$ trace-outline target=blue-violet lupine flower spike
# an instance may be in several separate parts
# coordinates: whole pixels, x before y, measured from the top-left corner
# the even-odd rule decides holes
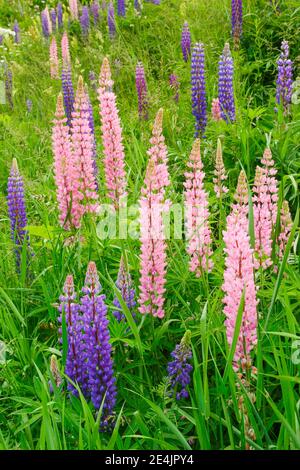
[[[126,13],[125,0],[118,0],[117,3],[117,10],[118,16],[125,17],[126,15]]]
[[[96,183],[96,189],[98,189],[97,177],[98,175],[98,169],[96,159],[97,161],[97,151],[95,133],[95,126],[94,121],[93,110],[88,93],[86,89],[86,93],[88,101],[88,118],[89,126],[93,140],[93,167]]]
[[[87,271],[84,288],[82,290],[85,295],[81,299],[81,309],[83,316],[84,327],[86,342],[86,360],[88,369],[89,387],[92,402],[96,410],[99,410],[103,402],[101,421],[101,428],[107,428],[112,417],[116,399],[116,390],[115,379],[113,373],[113,363],[111,355],[112,349],[110,343],[110,336],[108,327],[107,308],[104,302],[105,296],[99,294],[101,287],[96,266],[94,262],[90,262],[88,266]]]
[[[235,119],[235,107],[233,85],[233,76],[234,72],[233,61],[230,50],[229,44],[226,43],[222,54],[220,58],[219,65],[219,71],[218,96],[221,109],[221,115],[223,119],[227,122],[229,121],[233,122]]]
[[[60,336],[60,342],[62,342],[62,319],[64,314],[67,331],[67,355],[66,360],[65,373],[73,382],[78,384],[82,392],[86,398],[89,398],[88,381],[88,374],[87,365],[85,361],[86,357],[85,350],[85,339],[83,329],[83,322],[79,304],[76,300],[76,295],[74,287],[73,276],[71,275],[67,275],[63,290],[63,294],[59,297],[60,303],[58,307],[60,314],[58,319],[61,326],[59,330]],[[67,389],[77,396],[78,392],[71,382],[68,381]]]
[[[195,137],[199,137],[199,133],[203,138],[207,120],[207,114],[206,91],[205,79],[204,70],[204,48],[202,43],[196,43],[192,50],[191,69],[191,84],[192,106],[192,113],[196,119],[195,128],[196,126]]]
[[[58,27],[59,29],[63,28],[63,11],[62,4],[59,2],[57,6],[57,17]]]
[[[70,64],[64,64],[63,63],[61,79],[62,77],[62,87],[64,104],[67,120],[69,126],[71,125],[72,115],[73,110],[74,106],[74,90],[72,81],[72,77],[71,68]]]
[[[42,31],[45,38],[49,38],[50,34],[50,28],[48,14],[47,16],[46,10],[43,10],[41,13],[41,19]]]
[[[242,34],[242,30],[243,12],[242,0],[232,0],[232,36],[234,40],[235,49],[236,48],[238,48],[240,40]]]
[[[191,52],[191,36],[188,24],[186,21],[183,26],[181,38],[181,46],[183,57],[185,62],[187,62],[190,56]]]
[[[19,25],[17,21],[17,19],[14,23],[13,30],[15,34],[15,35],[14,39],[15,43],[19,43],[21,42],[20,29]]]
[[[56,11],[53,7],[50,11],[50,16],[52,27],[52,31],[54,32],[56,31],[57,17]]]
[[[122,255],[117,279],[116,283],[116,287],[118,288],[125,303],[132,314],[134,316],[133,310],[136,304],[135,299],[135,291],[132,287],[132,280],[129,272],[127,271],[124,260]],[[116,295],[113,301],[113,305],[118,309],[113,311],[113,315],[120,321],[126,317],[122,312],[122,307]]]
[[[176,394],[176,399],[178,400],[182,398],[188,398],[188,394],[187,387],[190,382],[190,375],[193,368],[191,364],[188,361],[192,358],[191,341],[191,333],[188,329],[185,334],[180,343],[176,346],[174,351],[171,354],[173,360],[168,364],[167,368],[170,386]]]
[[[83,36],[87,36],[89,31],[90,24],[89,13],[89,9],[87,6],[83,6],[82,11],[82,13],[80,17],[80,23]]]
[[[148,118],[148,105],[147,86],[143,64],[140,62],[138,62],[136,68],[136,85],[138,100],[138,108],[139,118],[147,120]]]
[[[21,255],[24,243],[30,244],[28,234],[25,228],[27,225],[27,219],[25,203],[23,180],[18,168],[17,161],[14,157],[8,181],[7,195],[8,213],[10,221],[11,234],[11,238],[15,246],[16,261],[17,271],[20,272],[20,267]]]
[[[116,35],[116,31],[115,12],[113,2],[110,2],[108,8],[107,12],[108,24],[109,35],[112,40]]]
[[[286,115],[288,114],[292,96],[293,71],[292,69],[293,65],[291,60],[289,58],[289,46],[287,41],[283,41],[281,45],[281,53],[279,58],[277,62],[278,69],[278,73],[276,95],[276,102],[283,105],[284,113]]]
[[[94,23],[95,25],[99,22],[100,14],[100,8],[98,0],[95,0],[90,7],[90,11],[93,18]]]

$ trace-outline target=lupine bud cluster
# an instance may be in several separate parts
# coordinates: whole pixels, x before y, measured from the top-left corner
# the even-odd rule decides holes
[[[290,234],[293,225],[288,203],[285,199],[282,204],[282,206],[280,216],[280,233],[278,238],[279,246],[279,259],[281,260],[283,257],[284,253]]]
[[[133,312],[135,305],[136,307],[135,294],[135,290],[132,285],[132,280],[130,274],[127,269],[125,263],[123,256],[122,256],[121,260],[117,279],[116,286],[119,290],[121,295],[124,302],[127,306],[132,315],[135,316]],[[113,315],[120,321],[126,317],[122,311],[122,307],[116,295],[113,301],[113,306],[117,309],[113,311]]]
[[[228,43],[226,43],[222,54],[220,58],[219,65],[219,82],[218,86],[219,90],[219,102],[221,110],[221,115],[223,119],[227,122],[229,121],[233,122],[235,119],[235,108],[233,86],[233,60],[231,55],[230,48]]]
[[[147,85],[145,75],[144,67],[142,63],[138,61],[136,68],[136,87],[138,99],[138,108],[139,118],[147,120],[148,118],[148,98]]]
[[[210,258],[212,254],[211,245],[211,233],[209,225],[208,195],[204,188],[203,182],[205,175],[203,171],[203,166],[200,153],[200,140],[196,139],[193,146],[188,164],[188,170],[185,174],[184,191],[185,202],[186,224],[187,251],[190,256],[190,271],[195,273],[198,278],[206,271],[210,271],[213,265]]]
[[[27,222],[23,181],[19,171],[16,159],[14,157],[8,180],[7,195],[8,211],[10,222],[11,234],[11,238],[15,246],[15,250],[17,270],[20,270],[21,255],[24,243],[28,243],[28,235],[26,230]]]
[[[185,22],[182,29],[181,42],[181,46],[183,57],[185,62],[187,62],[190,56],[191,52],[191,36],[188,23],[186,22]]]
[[[192,50],[191,69],[192,101],[192,113],[194,116],[196,121],[195,126],[196,130],[195,133],[195,137],[203,136],[205,129],[207,121],[207,116],[206,109],[207,111],[206,96],[205,74],[204,67],[204,48],[202,43],[196,43]]]
[[[50,75],[52,79],[57,79],[59,75],[59,65],[58,56],[57,45],[55,37],[53,37],[50,44],[50,52],[49,50],[50,56]]]
[[[276,95],[276,102],[283,105],[284,113],[288,114],[291,101],[292,93],[293,74],[292,67],[293,66],[292,62],[289,58],[289,46],[287,41],[283,41],[281,45],[281,53],[279,58],[277,62],[278,70],[277,84]]]
[[[187,330],[184,335],[181,341],[175,348],[175,350],[171,354],[173,360],[169,362],[167,368],[169,379],[170,386],[173,390],[175,394],[177,400],[180,400],[182,398],[188,398],[189,394],[187,388],[191,380],[190,375],[193,369],[193,367],[189,362],[192,357],[191,340],[191,332]]]
[[[227,175],[225,169],[223,160],[222,147],[220,139],[218,139],[217,143],[217,147],[215,165],[214,176],[213,180],[214,186],[214,190],[217,198],[221,200],[222,196],[228,192],[228,188],[222,183],[227,180]]]

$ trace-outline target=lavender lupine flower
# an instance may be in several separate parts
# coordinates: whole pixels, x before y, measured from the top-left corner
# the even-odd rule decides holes
[[[78,384],[87,399],[89,395],[88,390],[88,385],[87,366],[85,362],[85,340],[83,330],[83,324],[79,305],[76,299],[77,296],[74,288],[73,275],[68,275],[64,284],[63,293],[59,298],[60,302],[58,309],[61,315],[57,318],[61,326],[62,325],[62,319],[64,314],[67,331],[67,353],[65,369],[65,374],[74,382]],[[72,384],[68,381],[67,389],[75,395],[79,394]],[[59,331],[61,335],[62,326]],[[59,342],[62,342],[61,337]]]
[[[51,26],[49,22],[49,16],[47,13],[46,9],[41,12],[41,19],[42,31],[45,38],[49,38],[51,31]]]
[[[176,399],[178,400],[182,398],[188,398],[189,394],[188,395],[187,387],[190,382],[190,374],[193,368],[191,364],[188,361],[192,358],[191,341],[191,333],[188,329],[184,335],[180,343],[176,346],[174,351],[171,354],[173,360],[168,364],[167,368],[169,377],[170,385],[176,394]]]
[[[53,7],[50,11],[50,16],[52,28],[52,31],[55,32],[56,30],[57,20],[57,16],[56,11]]]
[[[31,99],[27,99],[26,102],[26,106],[28,113],[31,113],[32,109],[32,101]]]
[[[57,16],[58,28],[61,29],[63,28],[63,11],[62,4],[59,2],[57,6]]]
[[[111,355],[112,348],[109,342],[110,338],[107,315],[107,308],[104,302],[105,296],[99,294],[101,287],[96,266],[94,262],[90,262],[88,266],[85,282],[85,286],[82,290],[85,295],[81,299],[81,309],[83,317],[86,345],[86,353],[88,373],[88,383],[92,402],[96,410],[98,411],[104,399],[101,420],[101,424],[102,428],[106,428],[112,415],[116,400],[116,392],[115,379],[113,375],[113,363]]]
[[[181,46],[183,57],[185,62],[187,62],[190,56],[191,52],[191,36],[188,23],[186,21],[183,26],[181,38]]]
[[[96,92],[97,90],[97,77],[95,72],[94,71],[90,71],[89,74],[89,80],[91,84],[91,86]]]
[[[219,82],[218,84],[219,102],[221,109],[221,115],[223,119],[227,122],[229,121],[233,122],[235,119],[235,105],[234,101],[233,80],[233,75],[234,71],[233,64],[233,60],[231,55],[230,48],[228,43],[226,43],[219,61]]]
[[[74,106],[74,90],[72,81],[71,62],[69,53],[68,42],[67,34],[65,32],[62,39],[62,54],[63,58],[62,71],[61,80],[62,78],[62,87],[64,104],[67,120],[69,126],[71,125],[72,115],[73,110]]]
[[[5,70],[4,74],[5,82],[5,99],[11,109],[13,109],[13,82],[12,71],[5,64]]]
[[[0,45],[4,44],[3,43],[4,36],[0,34]]]
[[[132,280],[129,272],[127,271],[124,260],[122,256],[119,269],[118,276],[116,283],[116,287],[120,290],[121,295],[129,310],[133,313],[133,310],[136,304],[135,297],[135,291],[132,287]],[[116,295],[113,301],[113,305],[118,309],[113,311],[113,315],[120,321],[126,317],[122,312],[122,307]]]
[[[7,193],[8,213],[10,221],[11,234],[11,238],[15,246],[16,262],[18,272],[20,270],[21,254],[24,243],[29,243],[28,232],[24,229],[27,225],[27,221],[24,191],[23,180],[18,168],[17,161],[14,157],[8,181]]]
[[[90,25],[89,13],[89,9],[87,6],[83,6],[82,11],[82,13],[80,17],[80,21],[81,29],[83,36],[87,36],[89,31]]]
[[[234,40],[234,41],[235,48],[239,48],[238,47],[242,33],[243,10],[242,4],[242,0],[232,0],[232,36]]]
[[[115,12],[113,3],[112,0],[109,4],[107,12],[107,16],[109,35],[112,40],[116,35],[116,31]]]
[[[175,102],[178,102],[179,98],[179,93],[180,83],[178,78],[175,74],[171,74],[169,77],[169,83],[171,88],[174,92],[174,98]]]
[[[118,16],[125,17],[126,15],[126,13],[125,0],[118,0],[117,3],[117,10]]]
[[[95,0],[90,7],[90,11],[93,18],[94,23],[95,25],[99,22],[100,14],[100,8],[98,0]]]
[[[86,93],[88,101],[88,111],[89,113],[88,118],[89,126],[91,133],[93,137],[93,145],[92,149],[93,163],[93,167],[96,183],[96,189],[98,190],[97,178],[98,174],[98,169],[96,159],[97,161],[97,149],[96,145],[95,128],[93,112],[93,110],[88,93],[86,89]]]
[[[141,11],[141,0],[134,0],[134,9],[138,12],[140,13]]]
[[[147,87],[144,68],[142,63],[138,61],[136,68],[136,86],[138,98],[138,106],[139,118],[147,120],[148,118],[148,106]]]
[[[15,31],[15,35],[14,39],[15,43],[20,43],[21,41],[20,32],[20,28],[18,23],[17,20],[15,20],[13,28],[14,33]]]
[[[289,46],[287,41],[282,41],[281,48],[281,53],[279,58],[277,62],[278,69],[278,73],[276,95],[276,102],[283,105],[284,113],[286,115],[288,114],[291,101],[292,93],[292,81],[293,83],[292,74],[293,74],[292,67],[293,66],[292,62],[289,58]]]
[[[196,43],[192,51],[191,71],[192,99],[192,113],[196,119],[195,128],[196,126],[195,137],[199,137],[199,133],[203,137],[207,121],[206,87],[205,83],[204,68],[204,47],[202,43]]]

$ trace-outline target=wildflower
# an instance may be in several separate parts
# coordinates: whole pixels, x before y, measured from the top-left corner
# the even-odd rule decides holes
[[[93,19],[95,25],[99,22],[100,14],[99,12],[100,8],[98,0],[94,0],[90,7],[90,11],[92,15]]]
[[[48,38],[52,33],[52,27],[49,11],[47,6],[41,13],[41,18],[42,30],[44,37]]]
[[[15,32],[15,38],[14,36],[15,43],[19,43],[21,42],[20,29],[19,25],[17,20],[15,20],[13,28],[14,34]]]
[[[26,106],[28,113],[31,113],[32,109],[32,101],[31,99],[27,99],[26,102]]]
[[[232,0],[232,36],[234,40],[234,41],[235,48],[239,48],[238,47],[242,33],[243,11],[242,0]]]
[[[57,18],[56,11],[53,7],[50,11],[50,16],[52,28],[52,31],[55,32],[56,30],[56,26]]]
[[[204,48],[202,43],[196,43],[192,51],[191,73],[192,95],[192,113],[196,119],[195,128],[196,126],[195,137],[197,137],[200,135],[203,136],[205,129],[207,121],[206,108],[206,89],[204,71]]]
[[[278,238],[279,246],[279,259],[281,260],[283,257],[286,246],[292,229],[293,224],[288,203],[285,199],[282,204],[280,220],[280,233]]]
[[[191,52],[191,36],[188,24],[186,21],[183,26],[181,38],[181,46],[183,57],[185,62],[187,62],[190,56]]]
[[[125,0],[118,0],[117,3],[117,10],[118,16],[125,17],[126,15],[126,11]]]
[[[5,99],[11,109],[13,109],[13,78],[11,68],[10,70],[6,64],[5,65],[4,71],[5,85]]]
[[[124,260],[123,255],[121,258],[120,264],[117,281],[116,282],[116,286],[119,290],[121,294],[123,300],[133,315],[133,310],[136,304],[135,299],[135,290],[132,286],[132,280],[130,274],[127,270]],[[113,301],[113,305],[118,309],[113,311],[113,315],[120,321],[126,317],[122,311],[122,307],[116,295]]]
[[[62,75],[61,73],[62,87],[63,95],[65,110],[69,126],[71,123],[72,114],[74,107],[74,90],[72,81],[71,62],[69,50],[69,46],[67,33],[65,32],[62,37],[61,43],[62,57]]]
[[[217,198],[221,199],[223,194],[225,194],[228,192],[228,188],[222,184],[227,178],[227,177],[224,165],[222,153],[222,147],[220,139],[218,139],[217,144],[216,159],[215,164],[215,168],[214,172],[215,178],[213,178],[214,188],[215,193]]]
[[[78,5],[77,0],[69,0],[69,7],[72,21],[73,20],[78,20],[79,16],[78,11]]]
[[[114,6],[112,1],[110,1],[107,12],[108,27],[109,33],[110,38],[113,39],[116,35],[116,30],[115,13]]]
[[[136,68],[136,87],[138,99],[138,106],[139,118],[147,120],[148,118],[148,107],[147,86],[144,68],[142,63],[138,61]]]
[[[59,68],[58,56],[57,51],[57,45],[55,37],[53,37],[50,44],[50,75],[52,79],[54,79],[58,78]]]
[[[212,100],[212,106],[211,110],[212,114],[212,117],[214,121],[219,121],[222,119],[219,98],[216,98]]]
[[[219,65],[219,100],[221,111],[221,115],[223,119],[227,122],[229,121],[233,122],[235,119],[235,108],[233,88],[233,61],[228,43],[226,43],[222,54],[220,58]]]
[[[90,26],[89,9],[87,6],[83,6],[82,11],[82,13],[80,17],[80,22],[82,34],[85,38],[88,34]]]
[[[277,62],[278,69],[278,73],[276,95],[276,102],[283,105],[284,113],[286,115],[288,114],[290,106],[292,95],[292,90],[293,76],[292,78],[293,70],[292,68],[293,66],[292,62],[289,58],[289,45],[287,41],[283,41],[281,45],[281,53],[279,58]]]
[[[60,1],[57,5],[57,16],[58,28],[61,29],[63,28],[63,10],[61,2]]]
[[[190,375],[193,369],[193,368],[189,361],[192,357],[191,342],[191,333],[188,329],[184,335],[180,343],[176,345],[175,350],[171,354],[173,360],[169,362],[167,367],[169,378],[170,385],[172,389],[176,392],[176,399],[179,400],[182,398],[188,398],[189,394],[188,393],[187,388],[191,380]]]
[[[171,74],[169,78],[169,83],[172,90],[174,90],[174,99],[176,103],[178,102],[179,98],[179,92],[180,84],[178,78],[175,74]]]

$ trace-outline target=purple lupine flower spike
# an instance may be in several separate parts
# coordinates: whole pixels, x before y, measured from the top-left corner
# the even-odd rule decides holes
[[[5,71],[4,75],[5,81],[5,99],[11,109],[13,109],[13,78],[11,69],[8,68],[6,64],[5,67]]]
[[[279,58],[277,62],[278,69],[278,73],[276,95],[276,102],[283,105],[284,113],[286,115],[288,114],[291,102],[292,95],[293,69],[292,71],[293,66],[292,62],[289,58],[289,46],[287,41],[282,41],[281,48],[281,53]]]
[[[99,294],[101,287],[96,266],[94,262],[90,262],[88,266],[87,271],[84,288],[82,290],[85,295],[81,299],[81,310],[83,315],[83,319],[86,343],[86,360],[88,371],[88,383],[92,402],[96,410],[99,410],[104,399],[101,420],[101,427],[105,428],[109,425],[109,421],[112,416],[116,400],[116,390],[115,379],[113,375],[113,363],[111,355],[112,349],[110,343],[110,336],[108,327],[107,308],[104,302],[105,296]]]
[[[57,6],[57,16],[58,28],[61,29],[63,28],[63,10],[61,2],[59,2]]]
[[[169,379],[170,386],[176,393],[176,399],[178,400],[182,398],[188,398],[189,394],[188,395],[187,387],[190,382],[190,374],[193,368],[191,364],[188,361],[192,358],[191,341],[191,332],[187,330],[180,343],[175,348],[175,349],[171,354],[173,361],[169,362],[167,368]]]
[[[99,22],[100,14],[100,8],[98,0],[95,0],[90,7],[90,11],[93,18],[94,23],[95,25]]]
[[[117,3],[117,10],[118,16],[125,17],[126,15],[126,13],[125,0],[118,0]]]
[[[83,6],[82,11],[82,13],[80,17],[80,22],[82,34],[86,37],[88,34],[90,26],[89,9],[87,6]]]
[[[138,100],[138,106],[139,118],[147,120],[148,118],[148,107],[147,86],[144,68],[142,63],[138,61],[136,68],[136,85]]]
[[[174,99],[176,103],[178,103],[179,97],[179,92],[180,84],[178,78],[175,74],[171,74],[169,78],[169,83],[171,88],[174,92]]]
[[[186,21],[183,26],[181,40],[181,45],[183,57],[185,62],[187,62],[190,56],[191,52],[191,36],[188,23]]]
[[[15,35],[14,39],[15,43],[19,43],[21,42],[20,29],[19,25],[17,20],[15,20],[13,28],[14,33],[15,31]]]
[[[219,65],[219,82],[218,84],[219,102],[221,109],[221,115],[223,119],[227,122],[229,121],[233,122],[235,119],[235,105],[234,101],[233,80],[234,69],[233,64],[233,60],[231,55],[230,48],[228,43],[226,43],[222,54],[220,58]]]
[[[88,388],[87,367],[85,363],[85,355],[84,350],[85,346],[84,342],[83,325],[80,311],[80,307],[76,299],[76,295],[74,287],[73,277],[72,275],[68,275],[64,284],[63,293],[60,297],[60,303],[58,307],[60,314],[58,319],[60,324],[62,325],[62,315],[65,315],[65,318],[67,330],[67,339],[68,343],[65,370],[65,374],[74,382],[78,384],[83,393],[86,398],[88,397]],[[77,391],[72,384],[68,381],[67,389],[75,395],[78,395]],[[61,335],[62,330],[61,326],[59,331]],[[63,342],[61,338],[59,342]]]
[[[107,16],[109,35],[112,40],[116,35],[116,31],[115,12],[113,3],[112,0],[109,4],[107,12]]]
[[[28,113],[31,113],[32,109],[32,101],[31,99],[27,99],[26,101],[26,105]]]
[[[53,7],[50,11],[50,16],[52,27],[52,31],[55,32],[56,30],[57,20],[57,16],[56,11]]]
[[[200,134],[203,137],[207,121],[206,87],[205,83],[204,66],[204,47],[202,43],[196,43],[192,50],[191,69],[191,86],[192,98],[192,113],[196,119],[195,128],[196,126],[195,137],[199,137]]]
[[[70,58],[68,42],[68,38],[66,33],[64,33],[61,44],[62,46],[62,54],[63,58],[61,79],[62,81],[63,100],[68,124],[70,126],[71,124],[73,108],[74,108],[74,90],[72,80],[71,62]]]
[[[49,18],[45,9],[41,13],[41,19],[42,31],[45,38],[49,38],[51,29],[50,30]]]
[[[238,48],[240,40],[242,34],[242,30],[243,12],[242,0],[232,0],[232,35],[234,42],[235,49]]]
[[[96,159],[97,161],[97,151],[95,133],[95,128],[94,121],[93,110],[88,93],[86,89],[86,93],[88,101],[88,111],[89,113],[88,118],[89,126],[91,133],[93,137],[93,146],[92,151],[93,155],[93,168],[95,177],[96,185],[96,189],[98,190],[97,178],[98,174],[98,169]]]
[[[122,255],[119,268],[118,277],[116,282],[116,286],[120,291],[122,298],[133,315],[133,310],[136,304],[135,297],[135,291],[132,287],[132,280],[130,275],[126,268],[124,260]],[[116,295],[113,301],[113,305],[118,309],[113,311],[113,315],[120,321],[126,317],[122,312],[122,308],[119,301]]]
[[[30,244],[28,234],[25,228],[27,225],[27,221],[24,192],[23,181],[19,171],[16,159],[14,157],[8,181],[7,193],[8,213],[10,221],[11,234],[11,238],[15,245],[16,263],[18,273],[20,269],[21,255],[24,243]]]
[[[0,45],[4,44],[3,43],[4,36],[0,34]]]
[[[134,0],[134,9],[138,12],[140,13],[142,8],[141,7],[141,0]]]

